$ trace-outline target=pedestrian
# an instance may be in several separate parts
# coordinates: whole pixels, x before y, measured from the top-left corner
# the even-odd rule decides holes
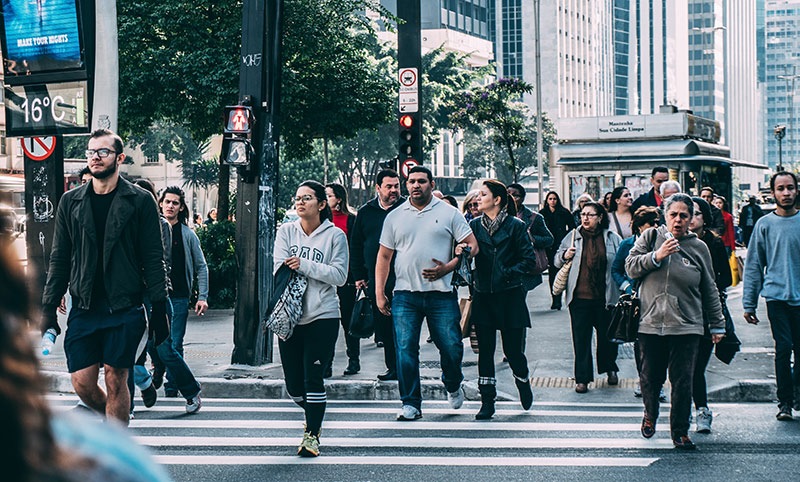
[[[742,207],[739,217],[739,226],[742,230],[743,241],[746,247],[749,247],[749,244],[754,227],[758,220],[766,214],[763,211],[756,201],[756,197],[751,195],[748,200],[748,203]]]
[[[718,235],[709,229],[712,217],[710,207],[706,201],[699,197],[692,197],[694,204],[694,213],[689,228],[708,247],[712,262],[716,287],[719,293],[721,307],[725,315],[724,301],[726,296],[725,289],[732,284],[732,278],[729,260],[724,242]],[[710,433],[714,415],[708,406],[705,372],[711,357],[714,345],[711,340],[708,316],[704,311],[704,332],[698,343],[698,350],[694,368],[692,393],[696,412],[696,432],[701,433]]]
[[[657,166],[652,169],[651,174],[650,182],[653,187],[647,192],[639,196],[633,203],[630,210],[635,213],[639,207],[646,206],[659,207],[662,203],[661,191],[660,190],[661,184],[669,179],[669,170],[665,167],[661,166]]]
[[[564,238],[555,256],[555,265],[560,268],[570,259],[574,259],[569,275],[565,295],[570,314],[574,355],[575,390],[579,393],[587,393],[589,383],[593,381],[592,330],[596,330],[596,361],[598,374],[607,373],[609,385],[617,385],[619,381],[616,361],[618,346],[608,340],[607,335],[612,307],[618,302],[619,290],[611,274],[611,269],[621,238],[609,229],[608,215],[600,203],[591,202],[584,205],[581,214],[582,224]]]
[[[534,212],[523,204],[526,196],[526,192],[523,186],[518,183],[513,183],[508,185],[508,194],[514,201],[516,208],[516,217],[524,222],[526,229],[531,226]]]
[[[344,333],[346,345],[346,355],[348,359],[348,365],[342,374],[347,376],[359,373],[360,369],[360,338],[349,335],[350,323],[356,298],[356,292],[355,281],[350,271],[346,284],[337,288],[337,293],[339,300],[340,320]],[[334,225],[346,233],[348,244],[348,250],[351,240],[351,236],[356,219],[356,215],[351,210],[347,201],[347,192],[341,184],[335,183],[329,183],[326,187],[326,192],[328,204],[332,211]],[[332,375],[333,358],[327,366],[324,377],[329,379]]]
[[[150,322],[157,345],[169,335],[166,303],[167,293],[167,279],[157,207],[149,194],[120,177],[118,168],[125,159],[122,139],[110,130],[100,129],[91,133],[86,154],[93,179],[81,187],[66,192],[60,201],[56,216],[50,263],[42,300],[43,308],[42,333],[51,328],[59,333],[56,311],[69,284],[72,306],[68,317],[64,348],[73,386],[81,401],[92,409],[127,425],[130,417],[130,392],[127,385],[128,373],[147,341],[147,322],[142,302],[146,293],[153,306]],[[97,384],[101,363],[105,372],[106,392]]]
[[[605,209],[610,212],[610,202],[613,194],[613,190],[612,192],[606,192],[603,198],[603,200],[602,204]]]
[[[348,249],[346,234],[334,225],[324,186],[316,181],[305,181],[298,186],[294,199],[298,220],[282,224],[277,233],[273,258],[275,272],[284,264],[299,274],[306,277],[308,281],[307,287],[302,299],[302,315],[291,336],[285,341],[279,339],[278,343],[287,392],[295,403],[304,409],[306,426],[298,455],[306,457],[319,456],[319,437],[327,400],[323,376],[326,364],[333,357],[340,316],[339,303],[336,287],[343,286],[347,282],[348,268]]]
[[[709,329],[713,342],[717,343],[724,337],[725,323],[715,282],[711,256],[707,247],[689,228],[695,205],[689,196],[678,192],[665,200],[662,206],[666,214],[666,224],[646,231],[636,241],[626,261],[626,273],[633,279],[638,279],[641,311],[638,339],[640,344],[641,370],[640,380],[645,411],[640,431],[645,438],[653,437],[659,413],[659,393],[668,374],[671,386],[670,432],[675,448],[690,450],[696,447],[688,436],[694,367],[700,338],[704,332],[704,312],[709,320]]]
[[[399,390],[403,406],[397,420],[416,420],[422,417],[421,404],[422,400],[419,370],[419,346],[422,321],[426,318],[433,341],[440,353],[442,377],[451,407],[457,409],[462,406],[464,399],[462,369],[463,348],[460,323],[461,316],[456,292],[451,284],[452,274],[460,258],[453,256],[453,244],[466,243],[471,249],[470,257],[477,255],[479,250],[476,239],[463,216],[442,201],[431,195],[435,185],[431,171],[423,166],[416,166],[410,170],[407,185],[410,198],[385,218],[377,258],[375,291],[378,309],[386,316],[393,315]],[[396,280],[391,306],[385,291],[391,263],[394,256]]]
[[[711,230],[721,237],[725,237],[725,223],[722,211],[713,204],[713,200],[716,194],[713,188],[706,186],[701,189],[700,193],[700,197],[708,203],[711,210],[713,219],[711,221],[709,228]]]
[[[441,199],[446,202],[455,208],[458,209],[458,205],[457,201],[454,196],[448,195],[446,195]]]
[[[383,342],[384,362],[387,370],[377,376],[379,381],[397,380],[397,363],[394,339],[393,322],[391,314],[385,315],[378,309],[375,300],[375,270],[379,247],[379,242],[384,221],[388,214],[405,202],[405,198],[400,196],[400,182],[398,173],[388,168],[379,172],[376,178],[376,197],[360,208],[353,226],[350,249],[350,265],[357,288],[364,290],[373,302],[373,311],[376,335]],[[395,282],[394,261],[391,260],[384,291],[385,296],[391,301]]]
[[[472,190],[468,192],[462,205],[462,211],[467,222],[469,222],[476,217],[480,216],[480,213],[478,209],[478,204],[475,199],[477,195],[478,190]]]
[[[797,194],[797,177],[789,171],[779,171],[770,178],[770,188],[776,204],[775,211],[758,219],[754,227],[747,254],[744,277],[743,299],[744,315],[747,322],[756,325],[760,322],[756,315],[759,294],[766,299],[767,312],[775,344],[775,370],[779,408],[777,419],[784,421],[792,420],[792,409],[800,410],[800,286],[796,282],[800,277],[800,262],[796,254],[800,251],[800,216],[795,205]],[[794,353],[794,365],[790,362]]]
[[[581,222],[581,212],[584,205],[593,201],[592,197],[587,193],[582,193],[576,201],[576,209],[572,212],[573,218],[573,226],[580,226]]]
[[[203,220],[202,216],[200,214],[196,213],[193,215],[194,230],[201,229],[204,227]]]
[[[208,268],[196,233],[187,226],[188,213],[183,190],[176,186],[169,186],[162,192],[159,202],[162,213],[171,226],[171,264],[169,275],[171,288],[169,297],[172,307],[171,329],[170,334],[173,346],[180,356],[184,357],[183,341],[186,333],[190,302],[194,285],[193,280],[197,279],[198,296],[193,310],[197,316],[203,316],[208,308]],[[178,397],[177,381],[169,378],[173,374],[168,371],[165,386],[165,397]]]
[[[550,191],[546,197],[540,212],[544,219],[546,226],[553,237],[553,244],[547,249],[548,263],[548,275],[552,301],[550,310],[560,310],[562,306],[562,294],[557,295],[552,294],[552,286],[559,268],[554,265],[554,258],[559,246],[567,233],[575,227],[573,215],[562,204],[559,196],[555,191]]]
[[[502,339],[503,351],[513,374],[523,409],[529,410],[533,402],[529,370],[524,348],[526,329],[530,327],[530,316],[525,300],[527,290],[523,287],[523,277],[535,267],[535,254],[524,223],[515,217],[516,206],[507,193],[512,190],[496,180],[486,180],[481,187],[477,198],[482,215],[470,222],[470,227],[476,238],[480,249],[475,261],[473,301],[470,322],[475,328],[478,344],[478,385],[482,405],[475,418],[479,420],[491,419],[495,411],[496,385],[494,357],[498,330]],[[460,254],[463,244],[456,247],[456,255]]]
[[[627,239],[633,235],[632,225],[633,215],[631,208],[633,202],[631,194],[627,187],[621,186],[616,188],[612,191],[609,203],[609,215],[610,221],[609,226],[610,230],[618,234],[621,239]]]
[[[732,215],[730,214],[727,200],[724,196],[718,195],[714,195],[713,204],[716,207],[721,211],[723,217],[725,228],[725,233],[722,239],[729,257],[735,250],[736,238]]]
[[[79,174],[80,181],[80,185],[84,185],[92,179],[92,175],[90,170],[87,165],[87,167],[82,168]]]
[[[539,248],[543,250],[547,250],[553,246],[554,240],[553,236],[548,229],[544,220],[543,216],[535,212],[524,206],[525,190],[520,184],[515,183],[508,186],[508,196],[515,206],[516,212],[515,216],[523,222],[530,241],[534,248]],[[541,273],[534,274],[530,271],[523,275],[522,281],[523,287],[526,292],[532,290],[543,282]],[[526,341],[523,339],[523,352],[525,347]]]
[[[207,218],[205,222],[205,225],[209,225],[214,224],[217,220],[217,210],[216,208],[212,208],[207,214]]]

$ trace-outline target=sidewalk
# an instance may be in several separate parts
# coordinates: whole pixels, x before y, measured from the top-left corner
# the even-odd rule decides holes
[[[185,341],[186,361],[202,384],[204,396],[234,398],[285,398],[282,369],[276,341],[274,348],[274,363],[257,367],[230,364],[232,349],[233,310],[210,310],[204,317],[190,314]],[[718,402],[771,401],[775,399],[774,346],[763,300],[759,308],[761,323],[757,326],[747,325],[742,318],[741,285],[729,290],[728,304],[742,342],[742,350],[728,367],[713,356],[707,371],[709,399]],[[533,327],[528,331],[527,354],[537,396],[548,391],[554,396],[574,395],[573,362],[569,314],[566,307],[559,311],[551,311],[546,281],[527,296]],[[382,348],[378,348],[371,338],[361,341],[361,373],[346,377],[341,374],[347,365],[344,340],[340,330],[333,367],[333,378],[326,380],[329,399],[372,399],[399,400],[396,382],[378,382],[375,377],[385,370]],[[446,399],[446,394],[440,379],[441,373],[438,352],[432,343],[426,343],[427,329],[423,327],[420,352],[423,399]],[[617,387],[607,387],[604,375],[590,385],[590,393],[605,394],[633,399],[631,393],[637,382],[632,345],[620,346],[618,359],[620,383]],[[62,346],[63,334],[50,356],[39,356],[42,368],[50,379],[50,390],[58,392],[73,392]],[[498,390],[500,399],[518,399],[509,366],[502,362],[501,344],[499,340],[496,356]],[[477,399],[477,355],[470,349],[469,340],[465,340],[463,368],[468,399]],[[35,340],[38,347],[38,333],[31,333]],[[66,319],[60,319],[62,330],[66,325]]]

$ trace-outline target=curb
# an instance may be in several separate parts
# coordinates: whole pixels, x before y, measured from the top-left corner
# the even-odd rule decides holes
[[[728,383],[714,387],[708,390],[708,400],[714,402],[772,402],[777,400],[777,386],[774,379],[743,379],[741,380],[733,380]]]

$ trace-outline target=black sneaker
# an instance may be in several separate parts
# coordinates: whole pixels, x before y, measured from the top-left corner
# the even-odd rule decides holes
[[[677,438],[673,440],[673,444],[676,449],[683,450],[696,450],[696,445],[690,440],[688,436],[684,435]]]
[[[644,438],[651,438],[655,435],[656,429],[656,425],[654,421],[651,421],[646,418],[643,418],[641,429],[641,433]]]
[[[792,421],[793,419],[791,406],[787,404],[783,405],[779,405],[779,411],[776,416],[777,420],[782,421]]]
[[[157,389],[161,388],[162,384],[163,384],[164,372],[159,370],[154,370],[151,374],[152,379],[152,383],[155,389]]]
[[[141,394],[144,405],[148,408],[154,406],[157,400],[157,391],[152,382],[147,388],[141,391]]]

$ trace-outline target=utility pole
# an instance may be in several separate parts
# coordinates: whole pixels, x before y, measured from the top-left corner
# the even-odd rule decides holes
[[[250,164],[239,169],[236,216],[236,255],[238,271],[236,306],[234,312],[234,347],[231,363],[257,365],[272,361],[273,352],[272,333],[263,333],[261,323],[273,289],[272,252],[275,236],[278,171],[278,154],[281,65],[281,39],[283,7],[283,0],[245,0],[243,4],[242,43],[240,74],[240,103],[251,105],[255,119],[250,141],[254,152]]]
[[[424,154],[422,146],[423,122],[423,117],[421,109],[421,19],[420,0],[405,0],[397,2],[397,16],[405,22],[398,24],[398,59],[400,90],[399,95],[398,116],[400,136],[398,164],[398,171],[405,179],[407,170],[416,165],[423,165]]]
[[[544,188],[543,173],[544,169],[543,148],[543,137],[542,133],[543,125],[542,119],[541,70],[541,60],[540,41],[541,37],[540,12],[540,8],[541,0],[534,0],[535,43],[535,72],[536,106],[536,132],[537,154],[538,186],[538,194],[537,205],[542,206]]]

